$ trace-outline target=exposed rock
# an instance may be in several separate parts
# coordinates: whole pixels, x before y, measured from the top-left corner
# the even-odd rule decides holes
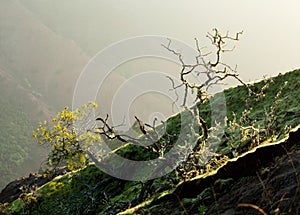
[[[4,203],[8,202],[9,203],[17,199],[24,190],[25,189],[26,191],[33,190],[52,180],[54,178],[59,175],[65,174],[67,172],[67,168],[63,167],[65,168],[59,168],[54,172],[48,176],[46,177],[40,174],[29,174],[29,176],[20,178],[10,183],[1,191],[0,196],[0,203]]]

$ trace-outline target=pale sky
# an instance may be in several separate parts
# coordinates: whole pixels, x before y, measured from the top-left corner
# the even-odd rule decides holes
[[[267,74],[271,75],[297,68],[300,66],[298,51],[300,47],[300,19],[298,15],[300,8],[300,2],[295,0],[288,1],[272,0],[257,0],[245,1],[235,0],[213,1],[162,1],[151,1],[151,3],[145,4],[146,1],[131,1],[132,4],[120,3],[114,6],[127,10],[129,15],[134,17],[141,33],[169,35],[192,44],[194,37],[204,38],[199,41],[207,42],[203,36],[215,26],[224,32],[228,30],[233,33],[238,31],[243,30],[244,34],[238,44],[235,53],[230,53],[229,62],[234,64],[237,63],[241,74],[245,79],[255,79]]]
[[[91,56],[105,47],[119,40],[134,36],[151,35],[158,35],[175,38],[192,45],[195,37],[199,38],[201,44],[208,46],[209,42],[205,37],[206,33],[215,27],[224,32],[229,31],[233,33],[241,30],[245,31],[235,51],[224,58],[228,64],[238,64],[238,70],[245,81],[260,79],[264,75],[275,75],[281,72],[289,71],[299,67],[300,29],[300,20],[299,16],[300,6],[300,1],[294,0],[253,0],[249,1],[233,0],[211,1],[191,0],[187,1],[171,0],[154,0],[150,1],[142,0],[118,0],[104,1],[90,0],[54,1],[20,0],[32,13],[36,14],[38,19],[55,31],[63,32],[63,36],[74,41]]]
[[[300,67],[299,53],[300,43],[300,19],[299,15],[300,7],[300,1],[294,0],[253,0],[249,1],[235,0],[223,0],[215,1],[193,0],[184,1],[176,0],[126,0],[88,0],[12,0],[31,14],[33,18],[56,37],[53,38],[61,38],[68,43],[70,42],[80,49],[84,54],[86,63],[105,48],[119,41],[133,37],[148,35],[156,35],[165,38],[172,38],[194,47],[194,38],[197,37],[201,46],[209,46],[210,42],[206,37],[207,32],[217,27],[224,34],[228,31],[234,35],[239,31],[244,31],[234,51],[224,55],[223,62],[233,66],[238,65],[237,71],[244,82],[260,80],[265,76],[274,76]],[[142,63],[135,62],[131,66],[118,69],[123,76],[113,76],[105,82],[107,86],[101,86],[103,97],[98,95],[100,102],[105,104],[102,108],[109,112],[110,106],[113,97],[121,85],[125,83],[133,69],[138,72],[149,67]],[[150,61],[154,68],[163,69],[172,67],[162,65],[160,61]],[[148,98],[135,103],[141,102],[141,110],[150,109],[150,105],[144,105],[146,101],[153,101]],[[84,65],[79,65],[75,74],[73,80],[77,78]],[[29,48],[36,49],[44,44],[38,44]],[[236,82],[227,82],[231,85]],[[68,59],[72,61],[71,54]],[[165,115],[170,115],[170,110]],[[46,68],[53,66],[49,64]],[[35,31],[31,34],[35,36]]]

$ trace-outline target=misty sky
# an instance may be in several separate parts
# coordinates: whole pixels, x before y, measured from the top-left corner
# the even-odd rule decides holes
[[[134,36],[149,35],[159,35],[176,38],[193,46],[195,36],[200,39],[201,44],[208,45],[209,41],[205,38],[206,32],[215,27],[224,32],[228,30],[234,33],[243,29],[244,33],[234,52],[227,55],[224,59],[229,64],[238,64],[238,70],[245,81],[259,79],[264,75],[274,75],[299,67],[298,49],[300,45],[300,19],[298,15],[300,8],[300,2],[296,0],[281,1],[277,0],[260,0],[242,1],[238,0],[208,1],[192,0],[188,1],[170,0],[159,1],[155,0],[149,1],[141,0],[119,1],[113,0],[109,1],[95,0],[86,1],[82,0],[64,1],[42,1],[34,0],[28,1],[20,0],[38,19],[55,32],[73,40],[91,57],[105,47],[119,40]]]
[[[59,108],[70,103],[74,95],[75,84],[80,74],[91,59],[105,48],[122,40],[134,37],[148,35],[156,35],[166,38],[172,38],[194,47],[194,37],[198,38],[201,47],[211,45],[206,36],[207,32],[217,27],[224,35],[228,31],[233,35],[240,30],[244,32],[234,51],[223,55],[221,61],[234,67],[237,63],[241,79],[247,82],[261,79],[265,76],[272,76],[299,68],[300,27],[300,19],[298,15],[300,8],[300,2],[295,0],[284,1],[274,0],[254,0],[248,1],[234,0],[208,1],[192,0],[188,1],[170,0],[159,1],[133,0],[122,1],[112,0],[12,0],[8,2],[2,1],[2,17],[6,17],[0,29],[11,30],[3,36],[3,57],[2,64],[7,65],[22,74],[24,79],[32,85],[32,89],[49,103]],[[101,110],[110,113],[113,99],[122,101],[116,97],[117,92],[126,81],[134,75],[151,70],[164,72],[169,70],[178,74],[180,69],[159,60],[142,59],[123,65],[112,73],[100,88],[93,88],[88,84],[83,88],[98,89],[97,102],[103,104]],[[155,95],[151,95],[152,99],[142,96],[135,100],[142,111],[156,112],[158,103],[160,107],[165,107],[166,111],[160,110],[166,116],[170,115],[171,108],[162,103],[170,103],[169,94],[163,101],[160,97],[159,102],[155,102]],[[143,91],[140,87],[131,92]],[[166,90],[170,89],[170,82],[167,83]],[[237,83],[229,81],[230,86]],[[130,86],[137,85],[129,83]]]
[[[243,31],[234,51],[223,53],[221,61],[233,67],[237,65],[237,71],[244,82],[261,80],[264,76],[269,77],[300,68],[300,0],[142,0],[0,0],[0,153],[0,190],[10,181],[33,172],[38,172],[45,163],[49,147],[39,147],[31,135],[38,122],[50,119],[66,106],[73,108],[92,100],[98,103],[97,116],[109,116],[108,123],[116,128],[118,133],[130,131],[133,138],[140,134],[129,130],[136,123],[135,116],[145,123],[156,125],[183,110],[184,91],[174,93],[170,80],[166,78],[165,73],[179,80],[180,65],[162,58],[135,58],[115,67],[106,77],[101,63],[91,63],[98,53],[125,39],[150,35],[155,35],[165,39],[169,38],[195,48],[195,37],[199,42],[201,47],[210,47],[212,42],[205,36],[215,28],[224,34],[228,31],[231,36]],[[219,122],[214,118],[224,119],[226,112],[226,101],[223,93],[216,103],[211,102],[211,112],[210,121],[214,124]],[[209,95],[238,83],[231,79]],[[187,95],[187,106],[195,105],[195,92]],[[94,72],[85,79],[84,72],[90,65],[94,65]],[[106,56],[111,61],[127,50],[123,50]],[[190,117],[185,117],[179,123],[185,127]],[[142,45],[142,49],[156,46],[150,43]],[[81,131],[89,131],[90,127],[82,127]],[[96,117],[92,116],[90,122],[95,123]],[[200,75],[197,80],[204,82]],[[79,80],[87,81],[79,85]],[[159,48],[163,49],[158,42]]]
[[[236,0],[208,1],[192,0],[188,1],[170,0],[158,1],[132,0],[128,1],[106,0],[15,0],[7,1],[3,0],[0,5],[0,33],[1,41],[0,64],[10,72],[15,72],[27,88],[37,96],[53,106],[60,108],[68,104],[74,104],[75,84],[91,59],[104,49],[125,39],[145,35],[156,35],[165,38],[172,38],[194,47],[194,37],[198,38],[201,47],[206,46],[211,46],[210,42],[206,37],[207,32],[217,27],[224,35],[228,31],[233,35],[240,30],[244,32],[234,51],[222,55],[221,61],[233,67],[237,64],[241,79],[245,81],[252,81],[286,72],[298,68],[300,64],[298,55],[300,44],[300,19],[298,15],[300,5],[298,1],[261,0],[241,1]],[[117,93],[125,83],[135,87],[124,95],[132,95],[132,92],[143,92],[144,83],[140,85],[129,81],[135,75],[154,70],[160,72],[171,72],[178,77],[180,68],[157,59],[141,59],[125,63],[113,71],[102,84],[96,84],[93,88],[89,82],[82,89],[98,90],[97,103],[105,104],[100,108],[105,112],[110,113],[112,101],[127,101],[116,97]],[[146,96],[132,97],[142,111],[156,112],[157,108],[167,107],[163,115],[168,116],[172,108],[168,107],[163,102],[169,103],[174,99],[165,93],[165,100],[159,98],[159,102],[155,101],[156,94],[151,95],[152,100]],[[159,81],[154,81],[151,86],[164,85],[165,90],[169,90],[171,86],[170,82],[163,84]],[[112,59],[120,53],[116,53],[111,55]],[[91,74],[91,81],[96,78]],[[226,82],[231,85],[237,82]],[[87,95],[81,97],[87,100]]]
[[[127,38],[148,35],[156,35],[165,38],[172,38],[194,47],[194,37],[198,38],[201,47],[211,45],[205,34],[214,28],[218,28],[224,34],[228,31],[234,35],[238,31],[244,31],[234,51],[223,56],[222,61],[232,66],[237,65],[242,81],[254,81],[266,76],[272,76],[300,68],[299,50],[300,46],[300,0],[219,0],[215,1],[193,0],[48,0],[0,0],[0,88],[1,96],[0,105],[10,111],[2,112],[3,119],[9,119],[13,122],[3,124],[0,131],[4,133],[1,144],[8,147],[21,143],[32,145],[32,130],[28,123],[36,124],[40,120],[48,119],[66,105],[72,105],[78,79],[90,61],[94,56],[105,48]],[[101,113],[119,117],[112,125],[119,125],[125,117],[130,116],[126,124],[132,126],[135,114],[145,122],[153,122],[154,118],[164,119],[181,110],[172,107],[175,98],[169,97],[171,83],[155,74],[156,80],[150,82],[153,76],[135,76],[140,72],[154,71],[169,72],[178,76],[180,69],[175,63],[156,58],[149,58],[132,60],[116,68],[105,80],[103,85],[91,87],[89,82],[82,87],[97,93],[97,100]],[[0,177],[0,187],[18,175],[22,175],[40,167],[39,163],[30,161],[43,158],[43,153],[37,153],[33,156],[28,153],[29,160],[17,170],[13,169],[8,177],[4,179]],[[151,89],[156,85],[162,86],[161,93],[143,93],[145,89]],[[16,113],[21,114],[27,120],[16,120]],[[11,155],[18,155],[19,148],[12,149]],[[5,151],[0,151],[1,155],[10,155]],[[88,77],[94,80],[94,75]]]

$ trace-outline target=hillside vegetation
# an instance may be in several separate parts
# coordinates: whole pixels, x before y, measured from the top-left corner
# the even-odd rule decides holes
[[[0,154],[1,165],[0,168],[0,187],[1,189],[10,181],[25,174],[28,174],[33,171],[37,171],[40,167],[40,163],[48,153],[48,149],[41,147],[37,147],[32,141],[32,130],[36,125],[35,121],[47,118],[49,117],[50,111],[44,103],[33,95],[30,91],[24,87],[13,77],[0,68],[0,98],[1,96],[0,105],[0,147],[1,145]]]
[[[227,126],[224,134],[216,150],[205,165],[193,166],[186,165],[186,172],[177,169],[166,175],[152,181],[138,182],[121,180],[110,176],[100,170],[92,163],[81,169],[63,174],[42,185],[38,182],[43,176],[36,174],[30,176],[32,180],[18,180],[18,185],[13,182],[0,194],[4,197],[10,188],[23,189],[23,193],[12,198],[2,199],[2,213],[29,214],[191,214],[296,214],[300,211],[298,203],[300,194],[299,162],[300,148],[300,105],[300,70],[295,70],[282,75],[264,80],[250,86],[251,90],[258,93],[250,98],[246,86],[240,86],[225,90],[227,110]],[[119,155],[136,160],[142,160],[153,158],[153,154],[138,146],[130,144],[116,150]],[[179,132],[181,122],[178,114],[167,119],[167,129],[169,134]],[[199,108],[201,113],[210,126],[210,105],[209,101]],[[210,101],[217,101],[220,94],[216,94]]]

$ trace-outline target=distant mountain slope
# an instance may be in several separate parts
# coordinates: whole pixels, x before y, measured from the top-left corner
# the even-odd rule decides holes
[[[118,2],[101,0],[87,2],[79,0],[75,0],[71,2],[67,0],[54,1],[50,0],[45,1],[33,0],[28,1],[26,0],[17,0],[34,14],[36,18],[42,21],[47,27],[51,29],[57,34],[63,37],[76,42],[88,55],[93,56],[104,47],[116,41],[132,36],[136,36],[139,26],[136,26],[135,17],[128,17],[128,11],[118,7]],[[72,8],[70,11],[70,5]]]
[[[32,131],[37,126],[37,122],[48,118],[64,106],[71,103],[73,91],[77,78],[82,69],[89,59],[80,49],[76,44],[57,35],[40,22],[25,8],[15,0],[0,2],[0,110],[0,135],[0,188],[14,178],[19,177],[30,172],[38,170],[41,162],[47,154],[45,148],[38,146],[32,137]]]
[[[88,61],[88,58],[75,43],[60,36],[55,33],[37,19],[24,7],[17,1],[14,0],[10,1],[2,1],[0,9],[0,65],[9,73],[19,80],[22,85],[37,92],[40,97],[50,105],[58,109],[71,102],[73,90],[78,76]]]
[[[26,89],[12,76],[0,68],[0,164],[1,162],[0,169],[1,174],[0,177],[0,187],[2,187],[9,181],[16,177],[19,177],[34,170],[37,171],[48,150],[39,146],[33,142],[32,131],[35,125],[34,121],[43,118],[47,119],[52,114],[47,105],[33,94],[30,90]]]

